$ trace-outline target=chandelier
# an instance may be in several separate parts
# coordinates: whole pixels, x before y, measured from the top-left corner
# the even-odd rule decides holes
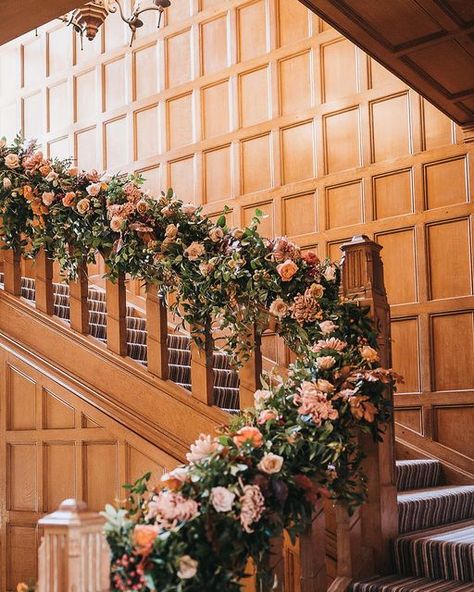
[[[130,47],[133,44],[137,29],[144,25],[143,20],[139,17],[144,13],[150,11],[158,11],[159,14],[158,19],[157,28],[160,28],[163,13],[171,4],[170,0],[153,0],[151,5],[141,8],[140,2],[136,2],[130,16],[126,16],[120,0],[94,0],[85,4],[80,8],[76,9],[67,15],[59,18],[68,25],[72,26],[81,39],[81,48],[84,35],[91,41],[95,38],[99,28],[104,22],[109,14],[119,12],[121,18],[129,27],[131,31]]]

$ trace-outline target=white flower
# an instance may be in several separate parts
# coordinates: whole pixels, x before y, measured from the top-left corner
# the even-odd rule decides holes
[[[174,479],[183,482],[186,480],[188,473],[188,468],[184,466],[182,467],[178,467],[171,471],[163,474],[160,481],[165,482]]]
[[[3,182],[3,188],[7,190],[11,188],[12,186],[12,182],[6,177],[4,177]]]
[[[283,457],[272,453],[266,453],[263,457],[257,466],[258,469],[265,473],[270,474],[274,474],[280,472],[283,464]]]
[[[194,560],[189,555],[185,555],[180,558],[179,563],[179,569],[177,575],[182,579],[191,579],[196,575],[198,566],[198,561]]]
[[[324,335],[327,335],[333,332],[337,327],[332,321],[328,320],[327,320],[320,323],[319,324],[321,331]]]
[[[209,457],[214,453],[217,448],[217,443],[212,439],[211,435],[200,434],[199,438],[190,447],[191,452],[187,453],[186,456],[188,462],[198,462],[205,459]]]
[[[101,189],[101,183],[91,183],[86,189],[87,193],[91,196],[97,196],[99,193]]]
[[[45,178],[46,181],[50,182],[54,181],[58,178],[59,174],[52,170],[51,170]]]
[[[193,204],[189,203],[182,205],[182,211],[185,215],[190,216],[192,216],[195,212],[197,210],[197,206]]]
[[[218,486],[211,489],[211,502],[214,508],[218,512],[227,512],[231,511],[236,495],[227,489],[228,488]]]
[[[327,281],[332,281],[335,279],[336,275],[336,270],[334,266],[333,265],[329,265],[326,270],[325,270],[323,275]]]
[[[260,389],[262,390],[257,390],[254,394],[254,402],[256,407],[260,407],[263,406],[264,402],[271,397],[273,393],[271,392],[272,391]]]
[[[108,183],[111,181],[112,177],[113,176],[109,173],[105,172],[100,178],[100,181],[104,183]]]

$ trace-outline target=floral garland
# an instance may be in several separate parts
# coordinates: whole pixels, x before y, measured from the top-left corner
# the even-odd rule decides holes
[[[394,372],[380,368],[376,337],[367,310],[339,297],[340,269],[328,261],[320,261],[314,252],[304,253],[284,236],[268,241],[258,233],[259,212],[247,228],[228,228],[225,213],[214,223],[196,205],[183,203],[171,190],[155,198],[142,189],[143,177],[135,175],[99,175],[96,171],[80,172],[66,160],[47,160],[34,146],[17,139],[10,147],[0,140],[0,239],[5,246],[32,257],[41,247],[59,264],[66,278],[74,278],[81,263],[94,261],[98,251],[104,258],[112,281],[123,274],[157,286],[164,298],[173,292],[174,310],[198,338],[203,327],[226,329],[223,346],[237,363],[250,354],[252,343],[246,339],[255,324],[261,333],[270,322],[300,358],[289,369],[288,379],[267,376],[264,389],[255,392],[255,407],[241,414],[215,436],[201,435],[187,456],[188,464],[165,475],[160,488],[148,489],[149,474],[131,485],[127,509],[107,507],[107,535],[113,554],[112,577],[114,589],[165,592],[238,591],[249,558],[253,559],[262,578],[266,578],[271,538],[287,530],[293,538],[308,525],[315,500],[326,496],[352,510],[366,499],[365,477],[361,468],[363,454],[356,435],[366,431],[379,440],[391,412],[386,394],[399,378]]]

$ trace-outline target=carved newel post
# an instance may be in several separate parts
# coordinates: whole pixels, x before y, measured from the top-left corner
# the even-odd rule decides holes
[[[58,510],[39,520],[38,525],[44,529],[44,534],[39,551],[39,571],[38,592],[109,592],[110,564],[110,552],[103,533],[103,529],[105,520],[97,513],[88,511],[85,503],[71,499],[62,502]]]
[[[394,428],[392,420],[388,425],[383,436],[383,442],[375,443],[370,435],[360,435],[361,446],[366,455],[363,467],[368,477],[368,502],[360,509],[362,545],[374,559],[370,570],[383,574],[391,572],[390,542],[398,535],[398,520],[394,439]],[[390,310],[384,285],[383,266],[380,254],[381,246],[363,235],[356,236],[349,242],[342,245],[343,256],[342,269],[342,288],[344,296],[357,299],[361,306],[368,306],[377,331],[382,367],[391,368],[390,319]],[[387,388],[386,396],[393,401],[393,393]]]

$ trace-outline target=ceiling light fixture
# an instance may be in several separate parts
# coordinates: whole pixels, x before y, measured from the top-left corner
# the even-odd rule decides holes
[[[129,27],[131,31],[130,47],[134,41],[137,29],[143,26],[145,22],[139,17],[144,13],[150,11],[158,11],[159,14],[158,19],[157,28],[160,28],[163,13],[171,4],[170,0],[153,0],[151,5],[141,8],[140,2],[136,2],[130,16],[126,16],[120,0],[96,0],[87,3],[81,7],[59,18],[69,26],[72,26],[81,39],[81,48],[84,35],[91,41],[95,38],[99,28],[105,21],[108,15],[119,12],[121,18]]]

